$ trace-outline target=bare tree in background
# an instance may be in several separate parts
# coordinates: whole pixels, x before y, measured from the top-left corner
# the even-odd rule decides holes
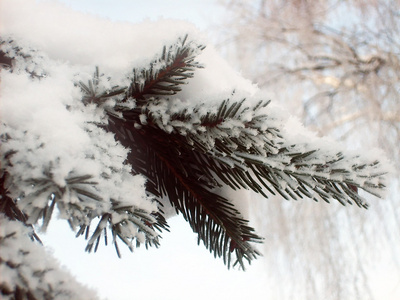
[[[340,138],[352,148],[381,147],[393,162],[398,179],[400,167],[400,7],[399,1],[359,0],[348,1],[330,0],[243,1],[234,0],[223,2],[231,16],[221,31],[225,38],[220,47],[245,76],[252,79],[269,92],[272,100],[278,101],[295,115],[301,116],[305,124],[322,134]],[[272,199],[259,203],[265,213],[260,221],[267,237],[264,252],[273,264],[268,265],[274,278],[279,282],[279,299],[389,299],[395,288],[399,292],[400,280],[399,183],[396,178],[388,188],[389,192],[387,199],[370,199],[371,208],[365,211],[350,207],[344,208],[336,204],[309,205],[311,200],[304,200],[293,206]],[[375,280],[383,267],[389,280],[382,284]]]

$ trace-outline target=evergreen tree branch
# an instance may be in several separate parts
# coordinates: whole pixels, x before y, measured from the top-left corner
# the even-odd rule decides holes
[[[198,237],[215,256],[222,256],[229,268],[231,261],[231,253],[235,251],[237,261],[244,268],[243,258],[250,261],[258,255],[257,251],[250,246],[249,242],[258,242],[262,239],[254,234],[252,229],[233,206],[230,201],[213,192],[213,188],[220,186],[211,176],[205,176],[201,169],[192,163],[193,150],[187,151],[182,140],[182,136],[168,134],[151,126],[145,126],[140,129],[135,128],[135,123],[113,117],[110,117],[109,129],[115,133],[121,143],[125,145],[136,143],[127,159],[135,172],[145,175],[148,179],[147,190],[160,199],[166,195],[177,211],[181,212],[183,216],[190,224],[194,232],[198,233]]]
[[[117,238],[127,245],[132,253],[134,246],[132,242],[136,239],[136,247],[140,247],[140,244],[144,243],[146,247],[152,246],[159,247],[159,236],[155,230],[161,231],[163,229],[168,231],[168,226],[163,217],[159,213],[155,214],[150,214],[146,211],[133,208],[130,206],[122,206],[118,201],[112,200],[112,213],[105,213],[98,217],[99,220],[93,233],[90,233],[90,224],[81,225],[79,230],[76,235],[77,237],[83,234],[88,241],[85,251],[90,252],[94,249],[96,253],[102,236],[104,236],[105,246],[108,242],[107,226],[111,232],[113,239],[112,243],[114,244],[118,257],[121,257]]]
[[[0,214],[0,249],[0,267],[2,271],[2,276],[0,276],[0,295],[6,299],[27,299],[31,300],[50,299],[98,299],[97,295],[92,291],[77,282],[73,276],[61,268],[58,262],[46,252],[44,247],[36,243],[30,242],[27,236],[30,231],[23,223],[17,220],[13,221]]]
[[[1,198],[0,207],[0,213],[4,214],[9,220],[16,220],[20,222],[30,229],[29,235],[32,241],[36,240],[38,243],[43,244],[39,237],[36,233],[32,225],[27,223],[28,216],[20,209],[10,195],[7,185],[8,178],[9,176],[7,172],[3,170],[0,170],[1,174],[0,179],[0,200]]]
[[[136,239],[136,246],[143,242],[147,246],[159,246],[158,235],[154,230],[168,229],[164,218],[158,213],[152,213],[142,210],[131,205],[125,205],[118,201],[112,199],[110,208],[106,200],[99,195],[96,188],[97,182],[93,181],[91,175],[76,176],[72,175],[65,180],[65,186],[61,187],[52,179],[51,167],[42,178],[33,178],[24,182],[25,189],[18,199],[14,200],[9,196],[6,181],[7,173],[2,170],[1,185],[2,200],[0,208],[3,213],[12,220],[16,219],[32,229],[31,237],[41,241],[34,231],[32,225],[38,224],[41,219],[41,229],[45,231],[50,223],[55,207],[59,210],[61,217],[67,219],[73,229],[77,226],[81,228],[77,235],[81,235],[86,228],[88,238],[91,221],[100,216],[100,220],[94,233],[91,234],[86,250],[90,252],[95,244],[96,251],[102,234],[106,235],[107,225],[111,229],[112,235],[120,239],[132,249],[132,241]],[[8,184],[12,188],[16,188],[11,179]],[[118,243],[114,238],[113,244]]]
[[[198,164],[208,166],[202,170],[211,177],[211,170],[220,180],[234,189],[242,187],[249,188],[268,197],[263,191],[263,187],[273,194],[278,193],[286,199],[297,199],[303,196],[329,201],[335,199],[344,205],[353,202],[362,207],[368,207],[356,191],[359,188],[377,196],[384,187],[384,174],[378,161],[367,162],[359,156],[345,157],[342,152],[334,153],[316,148],[311,144],[303,144],[289,145],[278,129],[275,121],[262,112],[269,102],[261,101],[251,109],[248,107],[242,108],[243,101],[231,103],[224,100],[218,110],[201,115],[202,110],[198,107],[193,109],[183,108],[180,113],[170,113],[163,102],[169,100],[159,100],[150,104],[142,110],[147,117],[146,123],[151,123],[169,133],[178,133],[184,135],[188,143],[188,148],[196,149],[201,155],[196,156]],[[165,115],[171,116],[166,120]]]
[[[154,62],[148,71],[134,71],[133,81],[128,90],[128,96],[135,98],[137,106],[133,109],[123,111],[118,115],[109,114],[109,123],[107,129],[115,134],[118,141],[131,149],[128,159],[134,173],[145,175],[148,179],[146,190],[160,199],[166,195],[176,210],[180,212],[207,247],[216,256],[222,256],[226,265],[230,266],[231,252],[235,251],[237,262],[243,267],[243,259],[250,261],[258,255],[248,242],[259,242],[260,238],[254,234],[252,229],[228,200],[213,192],[214,189],[225,184],[234,189],[249,188],[267,198],[269,194],[280,194],[284,199],[312,198],[316,200],[321,199],[328,202],[333,198],[343,204],[355,202],[358,206],[368,207],[356,191],[360,188],[374,194],[384,187],[382,173],[377,162],[365,162],[357,157],[346,158],[342,153],[334,153],[316,148],[311,144],[290,145],[280,131],[281,121],[269,116],[266,108],[270,101],[260,101],[252,107],[243,106],[245,99],[238,101],[224,100],[218,108],[207,107],[203,104],[192,106],[184,104],[178,100],[161,97],[175,94],[184,82],[180,80],[170,80],[171,76],[177,76],[176,69],[180,62],[180,49],[175,53],[171,46],[167,53],[164,47],[162,60],[171,62],[159,72],[154,72]],[[155,94],[156,98],[148,97]]]
[[[82,101],[85,104],[94,103],[99,106],[105,103],[109,99],[113,98],[117,96],[125,93],[127,88],[125,87],[121,87],[117,85],[105,90],[101,88],[101,84],[100,83],[104,74],[100,74],[98,66],[97,67],[91,80],[88,80],[88,83],[86,84],[80,81],[76,84],[81,88],[83,94]]]
[[[206,47],[197,45],[187,40],[187,35],[179,40],[176,44],[168,47],[164,46],[161,56],[150,63],[149,69],[133,69],[132,82],[127,91],[125,101],[131,98],[135,99],[138,104],[147,97],[152,95],[159,96],[170,96],[175,94],[181,90],[180,85],[184,84],[187,79],[193,77],[193,70],[202,66],[195,61],[196,54]]]

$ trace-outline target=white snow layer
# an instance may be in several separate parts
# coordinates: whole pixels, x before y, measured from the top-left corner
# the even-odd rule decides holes
[[[0,216],[0,284],[2,291],[2,299],[15,299],[12,293],[17,287],[26,293],[30,292],[35,299],[81,299],[89,300],[98,298],[94,291],[79,284],[71,274],[60,266],[59,262],[46,253],[45,248],[30,240],[28,236],[29,230],[19,222],[7,220],[4,216]]]

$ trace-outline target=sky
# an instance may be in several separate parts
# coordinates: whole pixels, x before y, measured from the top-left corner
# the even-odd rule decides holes
[[[224,11],[223,7],[219,5],[220,0],[155,0],[148,1],[134,0],[118,0],[114,1],[106,0],[54,0],[64,3],[70,7],[77,10],[94,14],[108,18],[112,20],[125,21],[137,23],[147,20],[157,20],[161,18],[182,20],[191,22],[203,30],[212,30],[212,26],[223,16]]]
[[[79,281],[97,290],[100,297],[110,299],[162,299],[166,300],[193,299],[241,299],[245,298],[256,299],[276,299],[265,288],[267,277],[263,269],[262,259],[256,260],[245,272],[234,269],[229,271],[220,259],[215,259],[203,245],[198,246],[196,236],[182,217],[178,216],[169,220],[170,232],[163,232],[160,248],[147,250],[143,247],[138,249],[131,253],[126,249],[122,249],[122,259],[118,259],[113,246],[100,246],[98,252],[89,254],[83,251],[86,244],[83,238],[75,238],[68,225],[65,221],[53,222],[46,233],[42,238],[49,251],[53,253],[76,277]],[[148,20],[156,20],[162,18],[173,18],[192,22],[200,29],[211,34],[213,25],[223,14],[222,8],[217,5],[217,1],[208,0],[204,1],[186,1],[182,0],[162,1],[141,1],[123,0],[113,1],[63,0],[64,3],[74,9],[105,17],[110,19],[137,23]]]

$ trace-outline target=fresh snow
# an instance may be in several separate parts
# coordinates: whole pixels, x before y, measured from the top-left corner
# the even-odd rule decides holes
[[[151,213],[157,211],[157,207],[144,190],[145,178],[140,175],[131,176],[129,166],[123,163],[129,151],[114,140],[113,136],[95,125],[106,121],[104,109],[113,106],[112,100],[99,106],[82,104],[82,95],[77,84],[80,80],[85,84],[92,76],[97,66],[104,75],[101,79],[101,87],[105,90],[115,85],[126,86],[133,68],[146,68],[161,52],[164,45],[172,45],[180,38],[186,35],[197,44],[207,46],[197,58],[203,68],[198,69],[182,90],[167,101],[163,99],[147,108],[153,113],[158,126],[168,132],[176,132],[184,135],[197,134],[211,152],[217,139],[236,137],[242,139],[249,148],[254,147],[263,155],[257,156],[237,151],[229,158],[215,152],[222,164],[241,167],[244,159],[253,159],[277,171],[281,176],[279,182],[282,187],[297,188],[297,182],[289,176],[290,172],[313,174],[322,178],[330,174],[311,170],[294,170],[285,155],[266,156],[265,145],[269,145],[269,153],[278,154],[277,142],[282,147],[287,147],[293,152],[319,151],[306,159],[309,164],[327,164],[344,147],[331,140],[318,138],[315,134],[306,130],[296,118],[288,116],[287,112],[276,104],[271,104],[255,113],[250,109],[235,119],[224,120],[219,126],[207,132],[199,123],[200,116],[217,109],[222,100],[240,101],[246,97],[245,106],[254,107],[263,96],[262,92],[227,65],[217,54],[215,49],[207,43],[207,38],[189,23],[169,20],[149,21],[138,24],[115,22],[70,10],[55,2],[39,2],[31,0],[3,0],[1,4],[0,35],[4,42],[3,51],[16,58],[15,72],[2,70],[0,91],[1,133],[5,139],[1,147],[2,153],[15,152],[10,159],[11,165],[7,169],[12,179],[11,183],[14,198],[21,197],[20,204],[28,214],[34,214],[37,209],[46,207],[50,200],[49,196],[38,197],[34,194],[35,186],[31,180],[48,176],[57,188],[65,189],[70,178],[89,175],[92,181],[98,183],[90,191],[102,198],[97,202],[91,202],[81,209],[93,209],[100,217],[103,213],[111,212],[113,225],[128,219],[126,215],[112,210],[110,199],[116,200],[121,206],[125,205]],[[354,153],[347,152],[344,160],[335,164],[335,168],[351,169],[353,163],[361,164],[382,157],[380,150],[374,150],[369,154],[359,157]],[[68,218],[73,214],[77,219],[76,227],[81,222],[87,225],[88,221],[77,211],[68,210],[68,205],[79,203],[72,191],[62,199],[63,205],[59,206],[61,218]],[[221,194],[234,195],[235,203],[246,218],[248,194],[224,189]],[[121,229],[127,239],[136,238],[143,243],[144,237],[131,222]],[[346,174],[347,178],[362,185],[374,169],[368,167],[364,173]],[[191,117],[190,122],[185,123],[171,119],[171,114],[187,109]],[[256,123],[257,128],[245,129],[243,124],[257,117],[260,122]],[[18,225],[2,219],[3,226],[11,226],[19,233]],[[18,53],[7,43],[12,40],[21,49]],[[29,64],[21,58],[21,53],[30,55]],[[143,114],[140,119],[144,126],[148,120]],[[3,280],[12,280],[11,270],[4,270],[10,277]],[[27,267],[34,268],[36,262],[30,260]],[[313,187],[319,184],[304,178]],[[267,129],[271,129],[269,134],[258,135]],[[37,78],[31,78],[28,73],[34,73]],[[17,250],[15,243],[8,246]],[[386,166],[377,171],[391,169]],[[280,137],[273,129],[279,129]],[[102,223],[99,230],[107,225]]]
[[[26,292],[30,291],[36,299],[58,299],[62,300],[75,299],[98,299],[96,293],[78,283],[72,275],[60,265],[60,263],[49,255],[45,250],[45,248],[30,240],[28,236],[29,230],[19,222],[7,220],[4,216],[0,216],[0,284],[2,291],[13,290],[15,285],[17,285]],[[11,295],[1,294],[4,300],[15,299]]]

